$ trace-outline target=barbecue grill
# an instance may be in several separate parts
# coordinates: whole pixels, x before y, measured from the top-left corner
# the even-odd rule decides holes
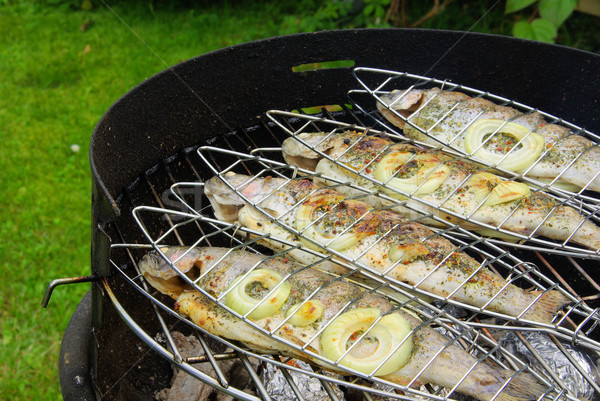
[[[160,246],[204,244],[239,247],[265,252],[260,245],[231,226],[213,219],[201,183],[237,163],[255,175],[260,169],[294,175],[274,149],[303,121],[366,128],[377,124],[372,109],[363,109],[364,103],[356,102],[352,90],[364,90],[352,67],[372,67],[427,76],[476,88],[547,112],[592,132],[600,132],[599,113],[588,113],[600,102],[600,56],[567,48],[490,35],[456,32],[400,29],[396,30],[347,30],[294,35],[253,42],[216,51],[179,64],[147,80],[120,99],[102,117],[92,136],[90,158],[93,174],[92,199],[92,263],[92,289],[77,310],[65,334],[60,360],[61,386],[65,399],[148,399],[170,384],[173,365],[217,390],[238,398],[255,399],[270,397],[266,376],[276,369],[298,399],[302,397],[291,376],[316,380],[328,397],[371,398],[379,395],[404,399],[457,397],[458,393],[430,385],[419,388],[395,387],[368,375],[331,376],[317,369],[304,370],[283,357],[267,357],[251,351],[237,343],[209,335],[174,313],[172,299],[157,293],[142,279],[136,264],[145,253]],[[564,347],[581,346],[595,360],[598,356],[598,285],[593,269],[597,263],[592,253],[582,257],[574,250],[561,245],[546,253],[543,246],[507,248],[504,243],[488,242],[457,228],[454,236],[471,250],[506,258],[506,267],[521,266],[520,277],[534,277],[530,284],[548,288],[561,287],[573,301],[560,320],[542,330],[564,355],[571,355]],[[515,370],[523,369],[537,374],[553,397],[572,397],[565,382],[545,368],[543,376],[499,344],[489,329],[497,326],[476,319],[466,323],[441,307],[454,304],[448,300],[419,310],[422,320],[435,320],[446,335],[478,357]],[[196,338],[202,351],[194,355],[184,355],[174,339],[176,330]],[[220,368],[221,361],[234,361],[248,378],[244,385]],[[401,293],[408,289],[365,271],[377,291],[390,286]],[[583,381],[598,394],[595,374],[574,363]],[[516,322],[514,333],[521,344],[531,345],[528,329]],[[594,201],[594,194],[585,194],[584,201]],[[528,264],[535,264],[537,269],[527,270]]]

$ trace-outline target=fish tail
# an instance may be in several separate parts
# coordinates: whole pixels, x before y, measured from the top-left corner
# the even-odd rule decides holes
[[[534,303],[523,316],[523,318],[539,322],[549,323],[554,319],[556,312],[562,308],[566,304],[570,302],[569,298],[568,298],[560,292],[555,290],[551,290],[543,293],[540,297],[536,299]],[[539,297],[539,292],[537,291],[533,293],[535,297]]]
[[[502,371],[501,373],[505,380],[506,385],[494,400],[495,401],[523,401],[536,400],[549,389],[541,383],[531,374],[522,372],[516,373],[512,371]]]

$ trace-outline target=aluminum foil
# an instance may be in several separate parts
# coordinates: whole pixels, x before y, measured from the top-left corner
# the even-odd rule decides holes
[[[571,362],[546,334],[537,332],[524,332],[523,336],[530,343],[533,348],[560,379],[573,395],[581,399],[594,400],[598,400],[600,397],[591,385]],[[563,343],[564,348],[570,353],[575,361],[577,361],[583,371],[596,383],[600,383],[600,371],[598,367],[598,363],[591,355],[577,347],[571,345],[567,343]],[[528,362],[534,367],[540,364],[533,354],[522,342],[515,333],[509,332],[501,341],[501,345],[516,356]]]
[[[346,395],[333,383],[329,383],[339,401],[354,400],[391,401],[398,401],[398,399],[406,399],[406,395],[402,395],[402,393],[397,393],[393,387],[379,382],[369,383],[358,380],[355,384],[364,385],[374,390],[373,392],[368,391],[368,398],[358,389],[348,389]],[[263,364],[263,369],[260,376],[267,392],[275,401],[297,401],[298,399],[288,383],[285,377],[279,368],[272,364]],[[333,399],[328,394],[323,387],[318,379],[307,375],[290,370],[288,371],[302,396],[304,401],[329,401]],[[292,360],[295,366],[304,370],[313,371],[309,364],[296,360]],[[417,395],[411,395],[410,398],[417,401],[427,401],[431,399]],[[322,373],[343,380],[343,376],[327,372]],[[424,386],[419,389],[425,393],[429,390]],[[389,397],[386,393],[390,393]]]
[[[267,392],[275,401],[296,401],[298,399],[281,370],[276,366],[270,363],[266,363],[261,373],[261,378]],[[292,370],[288,370],[291,377],[305,401],[322,401],[331,399],[318,379]],[[292,360],[290,363],[299,368],[312,372],[310,365],[298,360]],[[337,396],[341,401],[345,400],[343,393],[338,387],[333,384],[331,386]]]

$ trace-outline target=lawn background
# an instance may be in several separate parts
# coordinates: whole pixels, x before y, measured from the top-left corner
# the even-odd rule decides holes
[[[96,123],[109,106],[138,83],[174,64],[212,50],[243,42],[296,32],[359,26],[384,26],[381,20],[361,16],[335,17],[335,7],[323,7],[323,2],[301,1],[242,2],[142,1],[92,2],[93,9],[84,10],[90,3],[75,1],[0,1],[0,333],[0,400],[60,400],[57,365],[61,337],[72,313],[90,285],[83,284],[56,288],[47,310],[39,307],[45,288],[52,279],[90,274],[90,176],[88,156],[89,139]],[[493,2],[472,0],[455,3],[422,26],[427,27],[509,34],[515,16],[504,16],[501,4],[477,23]],[[595,52],[600,51],[600,26],[598,18],[576,12],[560,30],[557,42]],[[410,15],[414,21],[426,13],[433,2],[410,1]]]

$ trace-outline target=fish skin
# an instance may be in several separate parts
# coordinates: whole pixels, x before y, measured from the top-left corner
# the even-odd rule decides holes
[[[451,173],[438,189],[430,193],[413,195],[436,206],[441,206],[467,218],[522,235],[542,236],[583,246],[594,251],[600,250],[600,228],[573,208],[565,205],[541,190],[535,191],[525,198],[492,206],[478,207],[478,202],[468,180],[469,176],[478,172],[485,171],[484,167],[468,160],[455,158],[437,149],[419,148],[410,144],[395,144],[390,139],[349,131],[340,134],[332,135],[325,133],[302,133],[297,136],[312,146],[356,170],[363,169],[363,174],[374,179],[374,172],[378,164],[373,155],[379,158],[392,151],[404,151],[416,154],[426,154],[450,167]],[[357,176],[314,152],[291,136],[283,142],[282,147],[284,158],[289,164],[299,166],[314,166],[313,171],[375,191],[379,189],[375,184],[368,180]],[[412,207],[444,218],[467,229],[478,231],[479,226],[443,213],[434,207],[430,207],[414,200],[406,200]],[[364,200],[379,208],[390,204],[375,196],[370,196]],[[347,187],[340,187],[337,189],[349,196],[360,195],[360,191]],[[412,218],[418,217],[406,207],[398,210]],[[484,230],[484,234],[492,236],[502,234],[493,230]],[[316,177],[315,181],[322,185],[327,185],[327,181]],[[426,224],[437,224],[431,218]],[[446,197],[449,193],[454,193],[450,198]],[[363,168],[368,165],[369,170]],[[504,181],[510,181],[500,177]]]
[[[185,273],[197,268],[197,275],[204,275],[197,284],[217,299],[224,292],[235,278],[254,268],[272,269],[288,279],[292,289],[290,297],[278,312],[271,316],[253,321],[256,325],[298,346],[321,355],[322,351],[318,333],[340,311],[350,305],[349,309],[364,307],[377,308],[384,314],[389,312],[398,313],[410,323],[413,346],[408,362],[398,370],[381,378],[402,385],[438,384],[450,389],[459,383],[455,391],[483,401],[490,400],[502,389],[496,399],[502,401],[520,401],[536,399],[547,389],[530,374],[502,369],[480,361],[455,344],[448,345],[449,339],[421,322],[415,315],[403,311],[382,295],[370,292],[347,281],[339,279],[280,257],[267,257],[244,251],[224,248],[207,248],[163,247],[162,252]],[[309,361],[331,371],[340,371],[336,367],[267,336],[215,304],[207,297],[182,285],[179,292],[170,290],[167,294],[175,299],[178,312],[212,334],[243,343],[255,352],[277,353]],[[324,318],[305,328],[287,324],[275,330],[285,315],[285,311],[295,303],[307,299],[319,287],[312,299],[319,299],[324,305]],[[139,265],[145,277],[152,277],[159,291],[165,289],[160,284],[161,279],[172,280],[170,265],[153,250],[142,258]]]
[[[328,214],[325,221],[326,227],[343,221],[359,221],[350,230],[364,237],[357,243],[341,252],[349,261],[355,259],[386,277],[417,286],[421,289],[446,297],[453,293],[451,298],[480,308],[489,303],[485,309],[516,317],[523,313],[522,318],[540,322],[551,322],[557,310],[568,302],[568,298],[558,291],[552,290],[542,293],[538,291],[527,291],[507,282],[501,277],[479,263],[463,252],[458,252],[456,246],[427,227],[417,222],[408,220],[398,213],[388,209],[376,209],[363,202],[353,200],[352,207],[343,207],[343,195],[331,188],[320,189],[305,179],[288,180],[279,178],[270,178],[279,181],[278,190],[266,197],[262,191],[259,200],[247,195],[260,192],[253,188],[247,192],[242,185],[238,190],[249,199],[249,203],[235,204],[239,212],[236,221],[243,226],[256,231],[270,234],[293,243],[301,244],[294,234],[282,228],[252,205],[258,205],[288,227],[296,227],[296,215],[299,204],[308,205],[316,199],[320,199],[321,206],[333,210],[336,214]],[[423,244],[428,248],[429,254],[406,263],[395,264],[387,257],[390,246],[405,245],[411,247]],[[218,177],[213,177],[205,183],[205,191],[218,217],[221,206],[230,207],[233,205],[221,205],[217,199],[229,198],[222,193],[232,190]],[[313,263],[316,257],[304,251],[295,249],[288,252],[291,256],[304,263]],[[223,178],[229,180],[250,182],[256,187],[263,179],[231,174]],[[330,263],[321,267],[337,274],[348,273],[341,265]],[[261,243],[277,251],[288,249],[280,243],[266,239]],[[324,199],[338,199],[329,205]],[[357,208],[361,218],[356,220]],[[312,190],[308,191],[308,185],[312,185]]]
[[[409,117],[412,123],[424,130],[428,130],[439,142],[423,134],[417,129],[399,118],[378,102],[377,107],[380,112],[388,121],[402,129],[406,136],[431,144],[451,146],[464,151],[464,136],[468,125],[477,120],[491,118],[514,121],[543,136],[548,153],[527,172],[527,177],[553,180],[560,175],[556,183],[565,183],[595,191],[600,191],[600,177],[595,177],[600,168],[600,147],[589,139],[573,133],[566,127],[556,124],[548,124],[540,113],[536,112],[525,114],[511,107],[498,105],[488,100],[480,98],[471,98],[463,93],[451,91],[443,91],[438,88],[433,88],[428,90],[412,89],[408,91],[394,90],[388,95],[381,96],[381,100],[403,116]],[[568,165],[582,152],[582,156],[570,166]],[[417,111],[421,105],[426,105],[423,109]]]

